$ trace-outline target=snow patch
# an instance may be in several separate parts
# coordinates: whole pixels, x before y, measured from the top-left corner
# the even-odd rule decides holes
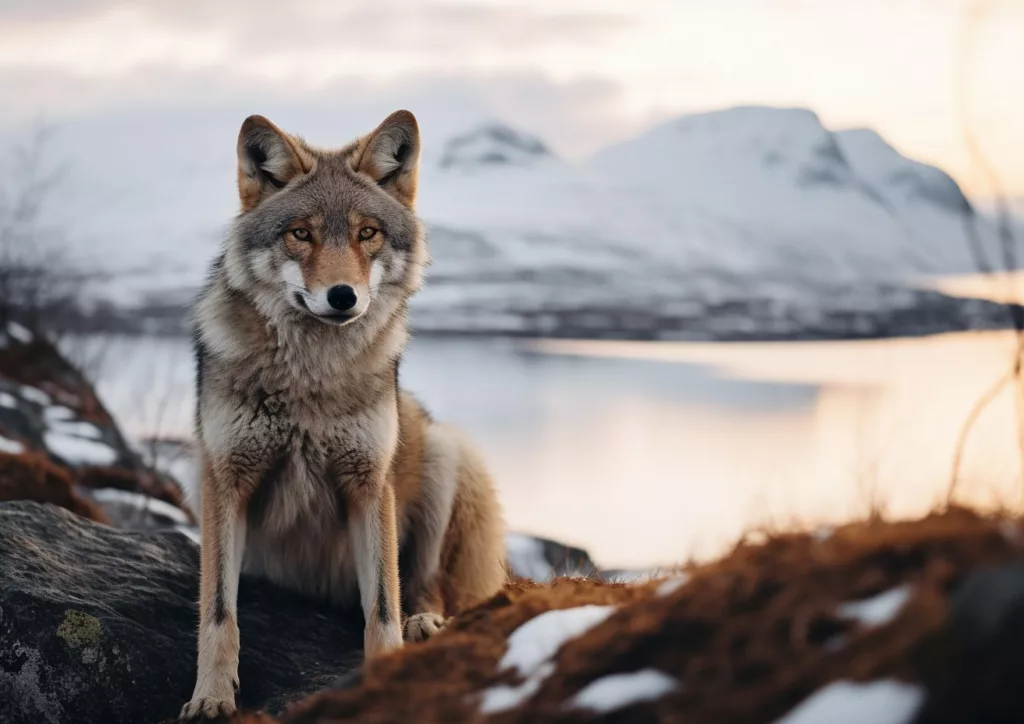
[[[98,440],[103,436],[100,429],[92,423],[74,420],[75,412],[66,406],[55,405],[44,408],[44,418],[52,431],[76,437]]]
[[[689,580],[689,575],[681,574],[676,576],[666,579],[660,583],[656,591],[656,595],[661,596],[667,596],[674,593],[685,585]]]
[[[173,529],[180,533],[197,545],[201,545],[201,538],[199,530],[195,527],[190,525],[178,525]]]
[[[66,435],[93,440],[97,440],[101,438],[102,434],[99,428],[91,423],[80,421],[62,421],[51,424],[50,428],[53,432]]]
[[[75,417],[74,411],[65,406],[58,405],[54,405],[44,409],[44,418],[48,424],[52,424],[56,422],[71,420]]]
[[[553,664],[549,662],[543,664],[518,686],[501,685],[492,687],[484,691],[481,706],[481,713],[488,715],[507,711],[516,707],[529,699],[537,693],[544,679],[556,670]]]
[[[49,395],[41,390],[31,386],[23,385],[21,388],[21,396],[28,401],[43,406],[47,406],[51,404],[51,399]]]
[[[508,637],[508,649],[498,665],[499,672],[514,671],[527,678],[518,686],[501,685],[492,687],[484,691],[481,706],[481,713],[491,714],[509,710],[534,695],[538,690],[544,679],[554,671],[554,665],[550,660],[565,643],[606,620],[616,608],[612,606],[587,605],[579,607],[549,611],[539,615],[523,624]]]
[[[1020,527],[1015,522],[1004,520],[998,524],[999,531],[1006,540],[1011,544],[1019,546],[1021,543],[1022,535]]]
[[[7,392],[0,392],[0,407],[3,407],[11,409],[16,409],[18,401],[15,396]]]
[[[7,326],[7,332],[9,336],[24,344],[31,342],[34,338],[33,334],[24,326],[16,322],[10,322]]]
[[[56,431],[48,431],[44,433],[44,442],[48,450],[55,455],[72,464],[91,465],[111,465],[118,459],[118,453],[106,444]]]
[[[113,488],[100,488],[92,491],[92,498],[101,503],[108,503],[119,504],[167,518],[176,523],[183,526],[189,526],[191,522],[186,514],[178,508],[168,503],[139,493]]]
[[[838,613],[842,618],[854,619],[865,626],[872,627],[884,625],[892,621],[898,614],[909,598],[911,593],[911,587],[905,584],[864,600],[845,603],[839,606]]]
[[[842,681],[833,683],[819,690],[774,724],[862,724],[867,721],[873,724],[905,724],[911,720],[924,699],[924,692],[920,687],[889,680],[882,680],[864,684]]]
[[[24,445],[20,442],[6,438],[7,437],[0,436],[0,452],[10,454],[19,454],[24,452]]]
[[[811,537],[815,542],[820,543],[830,539],[834,532],[834,529],[830,527],[821,527],[812,532]]]
[[[639,702],[656,700],[678,688],[678,683],[674,678],[654,669],[644,669],[636,672],[607,675],[593,681],[575,695],[568,705],[573,708],[587,709],[602,713],[611,712]]]
[[[527,675],[556,653],[569,640],[579,636],[608,618],[614,610],[613,606],[587,605],[579,607],[549,611],[539,615],[523,624],[509,636],[507,650],[499,664],[499,669],[503,670],[512,669],[523,675]]]

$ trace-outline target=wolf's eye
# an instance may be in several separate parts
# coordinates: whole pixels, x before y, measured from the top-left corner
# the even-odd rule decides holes
[[[361,228],[358,235],[360,240],[366,241],[372,238],[377,233],[377,229],[367,226]]]
[[[309,233],[309,229],[292,229],[292,236],[293,236],[300,241],[310,241],[313,239],[313,235]]]

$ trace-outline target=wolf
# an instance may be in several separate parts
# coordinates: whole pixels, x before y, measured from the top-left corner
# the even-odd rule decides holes
[[[420,147],[418,123],[409,111],[397,111],[367,135],[338,150],[319,149],[283,131],[262,116],[247,117],[239,132],[237,180],[241,209],[193,309],[197,389],[196,435],[202,484],[200,612],[197,679],[192,699],[182,708],[182,719],[214,718],[234,713],[240,640],[236,614],[239,575],[244,571],[330,603],[360,605],[364,616],[364,657],[374,657],[436,633],[452,613],[495,594],[506,578],[503,520],[492,481],[478,453],[456,429],[434,421],[419,403],[398,387],[399,363],[408,338],[406,307],[419,287],[428,256],[424,228],[414,212]]]

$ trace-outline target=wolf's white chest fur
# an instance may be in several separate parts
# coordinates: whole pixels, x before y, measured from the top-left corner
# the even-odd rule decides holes
[[[343,505],[334,485],[319,471],[308,470],[297,450],[281,471],[280,476],[267,491],[260,491],[263,498],[259,509],[251,505],[247,519],[243,571],[263,577],[285,587],[338,604],[358,601],[355,570],[352,560]]]
[[[361,394],[364,382],[337,364],[337,359],[286,356],[279,353],[251,359],[250,391],[254,387],[269,393],[252,414],[253,398],[242,389],[230,399],[218,400],[217,410],[203,410],[221,419],[212,421],[223,436],[216,447],[259,459],[271,472],[262,476],[247,513],[243,570],[297,591],[338,604],[359,601],[347,522],[346,487],[369,469],[388,464],[397,441],[397,413],[393,396],[375,400],[354,410],[350,401]],[[330,350],[319,349],[321,355],[330,355]]]

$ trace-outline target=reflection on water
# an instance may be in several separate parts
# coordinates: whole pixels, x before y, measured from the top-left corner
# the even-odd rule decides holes
[[[974,401],[1007,369],[1014,341],[1008,333],[973,333],[903,340],[812,343],[724,344],[452,340],[421,338],[414,342],[402,370],[402,381],[441,418],[461,424],[481,446],[495,474],[511,526],[585,546],[605,565],[648,565],[716,554],[753,526],[817,525],[865,514],[875,504],[895,515],[920,514],[944,497],[959,429]],[[191,359],[185,340],[116,340],[105,340],[105,363],[97,367],[100,393],[131,434],[189,435],[193,405]],[[965,452],[961,497],[981,505],[1016,504],[1021,499],[1013,401],[1008,391],[995,400],[976,425]]]

